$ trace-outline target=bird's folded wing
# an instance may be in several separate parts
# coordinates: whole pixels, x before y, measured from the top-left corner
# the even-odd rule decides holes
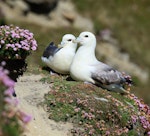
[[[59,48],[53,43],[55,42],[51,42],[48,47],[44,50],[43,55],[43,57],[49,58],[49,56],[54,56],[54,54],[55,54],[61,49],[63,48]]]
[[[108,85],[111,84],[118,84],[125,81],[124,80],[124,79],[121,73],[118,71],[110,67],[109,66],[102,63],[103,64],[96,65],[96,70],[91,74],[93,75],[91,75],[94,80],[99,83]]]

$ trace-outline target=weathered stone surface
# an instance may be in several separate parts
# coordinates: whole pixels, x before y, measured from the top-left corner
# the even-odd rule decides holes
[[[82,30],[94,31],[93,30],[93,23],[90,19],[83,17],[80,15],[79,14],[76,10],[73,4],[70,0],[62,0],[60,1],[59,2],[57,8],[52,12],[48,15],[53,19],[51,20],[58,20],[55,23],[59,25],[60,25],[60,22],[66,26],[73,26]]]
[[[3,11],[7,11],[5,14],[6,18],[11,20],[31,22],[33,23],[47,27],[52,27],[56,28],[61,27],[69,27],[67,26],[73,27],[80,28],[78,29],[93,31],[93,24],[91,20],[87,18],[81,16],[76,10],[73,3],[69,0],[12,0],[6,0],[2,2],[1,3],[0,7],[1,7]]]

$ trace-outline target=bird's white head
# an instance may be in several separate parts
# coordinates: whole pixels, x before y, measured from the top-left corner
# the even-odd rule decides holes
[[[76,37],[74,35],[70,34],[66,34],[62,37],[61,46],[63,47],[67,45],[77,44],[75,42]]]
[[[77,36],[76,42],[80,44],[81,46],[85,46],[84,45],[86,46],[89,45],[93,46],[91,45],[96,46],[96,38],[94,34],[90,32],[83,32],[81,33],[80,34],[78,38]]]

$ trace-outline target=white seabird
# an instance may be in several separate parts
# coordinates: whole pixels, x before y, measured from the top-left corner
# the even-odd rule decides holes
[[[81,46],[78,49],[71,65],[70,69],[70,73],[71,77],[75,80],[87,82],[98,85],[99,86],[110,91],[121,92],[119,93],[124,93],[128,92],[124,89],[124,85],[127,84],[131,84],[132,81],[131,80],[130,76],[127,76],[111,67],[97,60],[95,56],[96,41],[96,37],[90,32],[82,32],[76,40]]]
[[[69,74],[69,72],[70,66],[76,51],[77,45],[78,44],[73,41],[77,38],[74,35],[70,34],[65,34],[62,39],[61,44],[60,43],[59,47],[55,46],[55,45],[52,41],[49,45],[44,51],[42,56],[41,58],[43,62],[47,64],[47,66],[51,68],[54,71],[61,74]]]

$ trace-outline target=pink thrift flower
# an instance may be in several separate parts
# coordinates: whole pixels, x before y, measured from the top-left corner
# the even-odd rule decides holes
[[[34,52],[37,48],[34,46],[30,48],[33,50]]]
[[[5,66],[6,64],[5,60],[4,62],[3,60],[1,63],[1,66]]]
[[[21,31],[20,36],[24,37],[24,33],[22,32]]]
[[[134,116],[131,116],[132,122],[135,123],[137,122],[138,118],[136,115],[132,115]]]
[[[110,136],[108,135],[110,135],[110,131],[106,131],[106,135]]]
[[[19,29],[18,25],[17,27],[16,25],[16,29]]]
[[[11,97],[5,97],[4,99],[4,103],[5,102],[9,104],[12,104],[13,101]]]
[[[21,48],[25,49],[24,50],[28,51],[29,49],[29,48],[25,46]]]
[[[3,40],[1,40],[1,44],[4,44],[6,42]]]
[[[5,77],[3,80],[4,85],[8,87],[14,87],[15,83],[15,82],[8,77]]]
[[[20,48],[21,48],[21,46],[18,42],[17,44],[16,42],[15,47]]]
[[[32,40],[32,44],[33,46],[37,46],[37,44],[36,40]]]
[[[15,47],[15,44],[10,44],[10,47],[13,48]]]
[[[14,51],[17,51],[17,48],[13,48]]]
[[[11,44],[6,44],[6,47],[11,47]]]
[[[5,69],[4,70],[3,72],[7,75],[9,74],[9,70]],[[4,65],[5,67],[5,62]]]
[[[12,99],[15,100],[13,102],[14,106],[17,106],[19,104],[19,100],[16,98]]]
[[[15,39],[16,35],[15,31],[11,31],[11,35],[13,39],[14,37]]]
[[[11,33],[9,31],[5,31],[7,32],[5,33],[9,35]]]
[[[26,124],[26,122],[27,124],[30,120],[31,122],[32,116],[28,115],[25,113],[20,111],[21,120]]]
[[[80,110],[80,108],[75,108],[74,110],[75,112],[79,112]]]
[[[13,87],[8,88],[7,90],[5,90],[4,94],[9,96],[13,96],[11,95],[15,92]]]
[[[11,59],[21,58],[23,53],[27,55],[25,57],[29,55],[32,49],[34,52],[37,48],[37,44],[36,41],[33,36],[34,36],[33,33],[32,33],[28,30],[24,29],[20,29],[20,28],[16,26],[16,27],[12,25],[11,26],[3,25],[5,26],[0,26],[0,35],[3,35],[0,38],[0,49],[3,49],[6,53],[4,54],[8,54],[4,56],[7,58],[13,58]],[[17,51],[19,56],[17,57],[11,52],[13,51],[8,49],[12,48],[15,52]],[[1,47],[5,46],[4,47],[4,48]]]

